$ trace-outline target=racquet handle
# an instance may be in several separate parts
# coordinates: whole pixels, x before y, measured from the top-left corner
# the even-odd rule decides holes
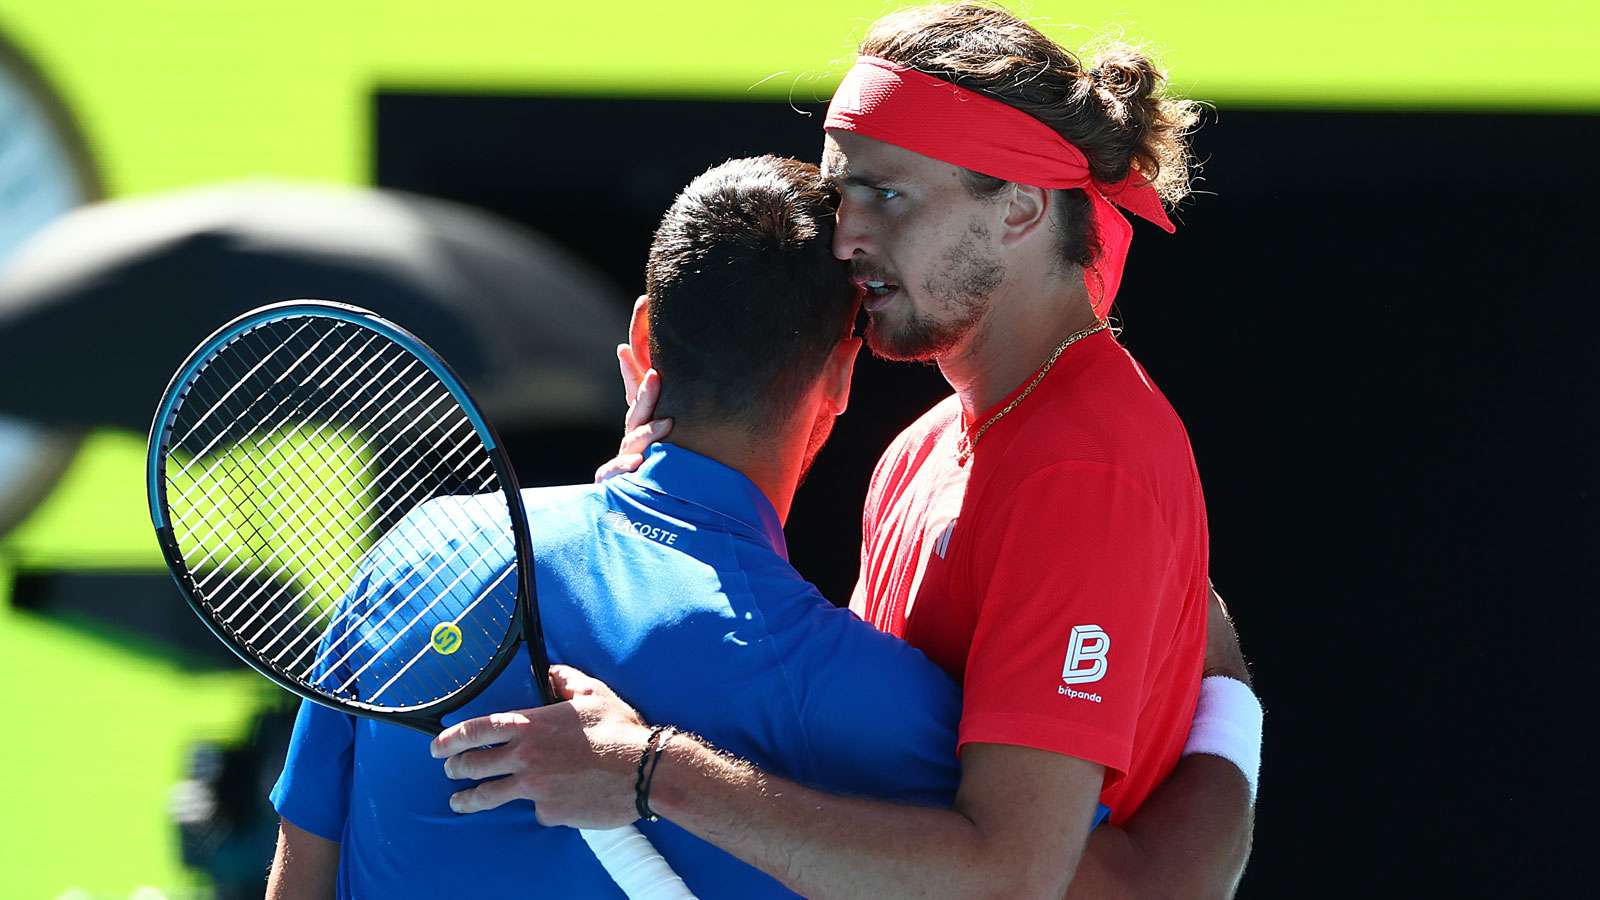
[[[581,829],[580,833],[594,854],[613,880],[631,900],[696,900],[695,896],[638,829],[631,824],[614,829],[602,830]]]

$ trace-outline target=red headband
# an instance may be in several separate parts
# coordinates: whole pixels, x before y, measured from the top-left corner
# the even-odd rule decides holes
[[[927,74],[875,57],[861,56],[833,95],[824,128],[852,132],[964,168],[1008,181],[1052,189],[1086,189],[1102,249],[1084,275],[1096,315],[1104,317],[1117,292],[1132,235],[1132,226],[1115,207],[1119,206],[1169,232],[1175,231],[1154,188],[1136,170],[1114,185],[1093,180],[1085,154],[1040,120],[1009,105]]]

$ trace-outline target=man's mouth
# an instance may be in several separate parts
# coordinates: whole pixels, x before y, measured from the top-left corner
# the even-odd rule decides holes
[[[862,292],[864,308],[870,313],[882,308],[890,302],[899,292],[899,285],[882,279],[858,277],[854,279]]]

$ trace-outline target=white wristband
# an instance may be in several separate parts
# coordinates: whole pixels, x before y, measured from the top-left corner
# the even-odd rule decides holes
[[[1251,802],[1255,800],[1259,775],[1263,726],[1263,709],[1258,699],[1248,686],[1235,679],[1223,676],[1203,677],[1197,708],[1183,755],[1200,753],[1222,757],[1235,765],[1243,774],[1249,786]]]

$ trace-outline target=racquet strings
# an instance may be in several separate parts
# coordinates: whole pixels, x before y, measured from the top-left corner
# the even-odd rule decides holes
[[[379,709],[404,709],[434,703],[459,691],[490,665],[515,621],[518,582],[514,539],[502,486],[489,451],[462,406],[424,361],[381,334],[351,322],[323,316],[296,316],[269,322],[238,335],[202,364],[174,413],[165,454],[166,498],[173,536],[195,596],[221,632],[260,663],[322,695]]]

